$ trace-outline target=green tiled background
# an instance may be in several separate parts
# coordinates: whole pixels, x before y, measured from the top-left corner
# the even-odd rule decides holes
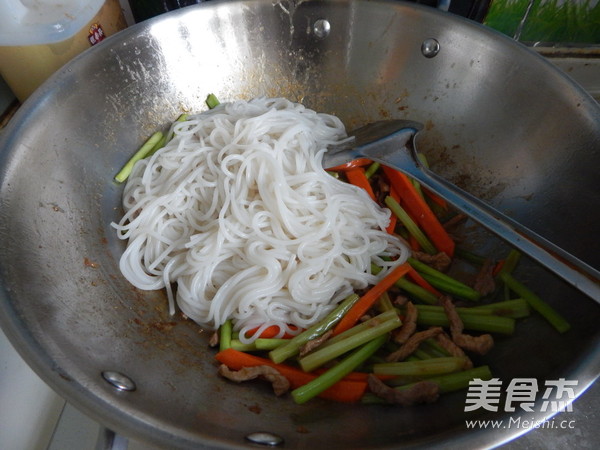
[[[525,43],[560,43],[573,45],[582,44],[592,45],[600,44],[600,0],[492,0],[483,23]]]

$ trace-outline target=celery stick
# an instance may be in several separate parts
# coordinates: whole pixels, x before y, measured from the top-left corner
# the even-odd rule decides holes
[[[231,342],[230,347],[235,350],[243,352],[249,352],[256,351],[258,350],[255,344],[253,343],[242,343],[240,340],[236,339],[232,339]]]
[[[411,376],[424,376],[444,374],[459,371],[464,367],[466,360],[464,357],[441,357],[437,358],[433,358],[417,361],[410,361],[394,362],[378,364],[373,365],[373,373],[380,375]]]
[[[514,318],[490,315],[470,314],[465,314],[459,311],[458,314],[467,330],[510,335],[514,334],[515,322]],[[438,312],[434,311],[420,310],[417,319],[418,324],[424,326],[434,326],[449,327],[449,322],[444,311]]]
[[[474,289],[455,279],[441,272],[414,258],[410,257],[408,261],[411,266],[420,273],[422,277],[426,280],[433,286],[448,293],[454,294],[462,298],[475,301],[481,299],[481,294]]]
[[[429,378],[427,380],[437,383],[440,387],[440,393],[446,393],[468,388],[470,381],[474,379],[488,380],[492,378],[491,372],[488,366],[485,365],[463,371],[453,373]]]
[[[272,350],[288,342],[290,339],[276,338],[257,338],[254,342],[254,344],[258,350],[262,350],[266,351],[268,350]]]
[[[374,175],[377,171],[379,168],[381,164],[378,162],[373,162],[373,163],[369,165],[369,166],[365,171],[365,175],[367,178],[367,179]]]
[[[502,266],[498,274],[498,278],[503,273],[507,274],[511,274],[516,267],[520,259],[521,255],[519,251],[515,249],[511,249]]]
[[[434,305],[438,303],[438,299],[436,295],[435,295],[418,285],[406,279],[406,277],[402,277],[396,281],[395,286],[403,290],[413,297],[425,303]],[[377,274],[383,269],[373,264],[371,266],[371,270],[373,274]]]
[[[219,347],[220,351],[226,350],[231,347],[232,335],[232,322],[228,318],[219,328]]]
[[[296,403],[302,404],[316,396],[336,383],[359,366],[377,351],[387,339],[387,335],[381,335],[365,344],[357,349],[337,364],[318,377],[306,384],[292,391],[291,394]]]
[[[164,135],[162,137],[153,147],[147,154],[146,157],[152,156],[155,152],[164,147],[167,142],[168,142],[167,137],[168,136]]]
[[[216,96],[212,93],[208,95],[205,101],[210,110],[211,109],[212,109],[219,105],[220,103]]]
[[[451,356],[438,342],[431,338],[423,342],[421,346],[425,348],[428,352],[436,357],[444,357]]]
[[[564,317],[548,304],[508,273],[504,272],[499,274],[500,279],[514,292],[527,301],[530,307],[539,313],[543,317],[560,333],[564,333],[570,329],[570,325]]]
[[[461,247],[456,246],[455,251],[455,256],[471,263],[479,266],[483,265],[487,258],[469,251]]]
[[[490,309],[471,307],[470,308],[464,307],[456,307],[456,311],[460,313],[470,314],[477,315],[486,315],[488,316],[493,315],[493,311]],[[439,305],[423,305],[419,304],[414,306],[420,311],[440,312],[444,312],[444,308]]]
[[[438,303],[438,297],[434,294],[430,292],[418,285],[410,281],[403,277],[398,280],[395,285],[406,292],[413,297],[425,303],[429,304],[434,305]]]
[[[418,349],[413,352],[413,355],[417,357],[420,360],[424,360],[433,358],[436,357],[423,348],[419,347]]]
[[[386,311],[370,319],[356,325],[337,335],[329,338],[319,349],[327,347],[366,330],[371,329],[385,321],[399,319],[398,312],[394,309]]]
[[[476,306],[471,308],[456,308],[459,310],[467,309],[471,311],[483,311],[488,312],[494,315],[514,318],[514,319],[526,317],[530,315],[530,309],[529,305],[525,299],[520,298],[492,303],[489,304]]]
[[[481,298],[481,294],[477,291],[455,280],[451,282],[441,278],[424,273],[420,275],[431,285],[439,290],[459,297],[466,300],[477,301]]]
[[[395,378],[386,382],[389,386],[396,386],[395,389],[402,390],[411,388],[416,382],[424,380],[430,381],[439,385],[440,393],[441,394],[467,389],[470,381],[475,379],[488,380],[493,377],[488,365],[486,365],[462,371],[441,375],[422,378],[423,377],[401,377]],[[371,393],[366,393],[361,400],[362,403],[375,403],[373,404],[385,403],[384,400]]]
[[[154,147],[163,137],[163,132],[157,131],[146,141],[115,176],[115,180],[120,183],[125,181],[129,176],[136,162],[146,157],[148,154]]]
[[[413,220],[399,204],[396,200],[389,196],[385,197],[385,203],[392,212],[408,230],[411,235],[415,238],[425,252],[432,254],[438,253],[433,245]]]
[[[393,310],[395,310],[395,309],[390,299],[388,292],[384,292],[380,297],[376,304],[377,309],[382,312]]]
[[[173,126],[172,126],[168,133],[166,137],[163,138],[162,142],[155,146],[149,155],[154,154],[154,153],[165,145],[172,140],[174,135]],[[175,123],[176,122],[183,122],[187,120],[189,114],[183,113],[176,119]]]
[[[341,303],[330,313],[322,320],[296,336],[290,339],[285,343],[278,347],[272,350],[269,354],[270,359],[276,363],[280,363],[288,358],[297,354],[305,343],[319,336],[334,326],[346,313],[359,298],[357,294],[352,294]]]
[[[369,341],[374,339],[379,336],[385,335],[392,330],[400,326],[401,322],[396,313],[394,317],[379,324],[362,330],[361,331],[335,343],[317,348],[316,350],[305,356],[298,361],[301,367],[304,371],[309,372],[319,367],[337,357],[364,344]]]
[[[470,307],[457,307],[456,310],[459,314],[470,315],[479,315],[496,316],[509,317],[514,319],[526,317],[530,315],[530,308],[525,299],[511,299],[513,300],[495,302],[489,304]],[[419,311],[443,312],[443,307],[436,305],[420,305],[415,305]]]

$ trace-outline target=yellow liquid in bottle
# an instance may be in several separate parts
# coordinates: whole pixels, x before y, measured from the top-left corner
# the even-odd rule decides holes
[[[49,77],[74,57],[90,47],[102,36],[107,37],[125,28],[126,24],[120,7],[119,0],[107,0],[93,19],[76,34],[70,38],[57,43],[25,46],[0,46],[0,73],[17,98],[22,102]]]

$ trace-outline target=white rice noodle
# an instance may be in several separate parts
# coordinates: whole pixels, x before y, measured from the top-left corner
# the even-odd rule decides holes
[[[350,293],[374,283],[391,268],[405,261],[410,252],[399,239],[386,233],[390,212],[374,203],[363,190],[336,179],[321,168],[322,155],[328,145],[338,143],[346,138],[344,126],[337,117],[319,113],[282,98],[259,98],[228,103],[174,124],[172,128],[173,139],[151,157],[137,162],[124,188],[123,203],[125,213],[119,224],[114,224],[120,238],[129,242],[119,264],[123,275],[136,287],[145,291],[167,288],[171,312],[175,313],[175,302],[184,314],[204,327],[215,328],[232,318],[243,342],[251,341],[261,332],[246,337],[247,332],[257,327],[280,326],[280,335],[291,331],[290,324],[304,329],[322,318]],[[371,262],[388,269],[376,276],[371,273]]]

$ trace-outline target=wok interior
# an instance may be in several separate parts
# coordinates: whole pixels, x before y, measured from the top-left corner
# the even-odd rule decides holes
[[[247,2],[205,3],[132,27],[74,60],[24,105],[5,133],[2,152],[1,264],[4,290],[2,327],[35,370],[55,389],[91,416],[124,434],[170,446],[244,446],[246,433],[269,430],[283,436],[288,446],[361,448],[443,444],[449,438],[484,444],[508,438],[489,430],[467,431],[463,419],[487,416],[484,410],[465,415],[465,392],[446,395],[437,403],[408,409],[358,405],[351,407],[316,400],[299,407],[288,398],[275,398],[267,385],[235,385],[219,379],[207,341],[209,332],[178,316],[169,317],[163,293],[136,291],[121,277],[117,262],[124,247],[109,224],[119,219],[121,188],[112,177],[146,137],[184,112],[205,110],[204,99],[212,92],[222,101],[263,96],[286,96],[317,110],[339,115],[350,128],[385,117],[407,118],[427,124],[419,144],[438,171],[598,268],[600,260],[589,232],[598,219],[600,203],[594,169],[600,166],[600,117],[593,101],[545,62],[511,41],[472,23],[425,8],[386,2]],[[497,339],[497,346],[478,363],[489,364],[495,376],[506,382],[515,377],[579,379],[579,393],[598,374],[598,306],[526,260],[518,272],[524,281],[570,320],[573,329],[562,337],[536,315],[518,322],[515,337]],[[118,392],[100,377],[105,370],[121,371],[137,383],[135,392]],[[505,252],[507,248],[482,232],[473,237],[486,251]],[[421,55],[421,43],[432,37],[440,43],[440,53],[431,59]],[[318,19],[328,19],[332,29],[327,37],[315,34],[312,27]]]

